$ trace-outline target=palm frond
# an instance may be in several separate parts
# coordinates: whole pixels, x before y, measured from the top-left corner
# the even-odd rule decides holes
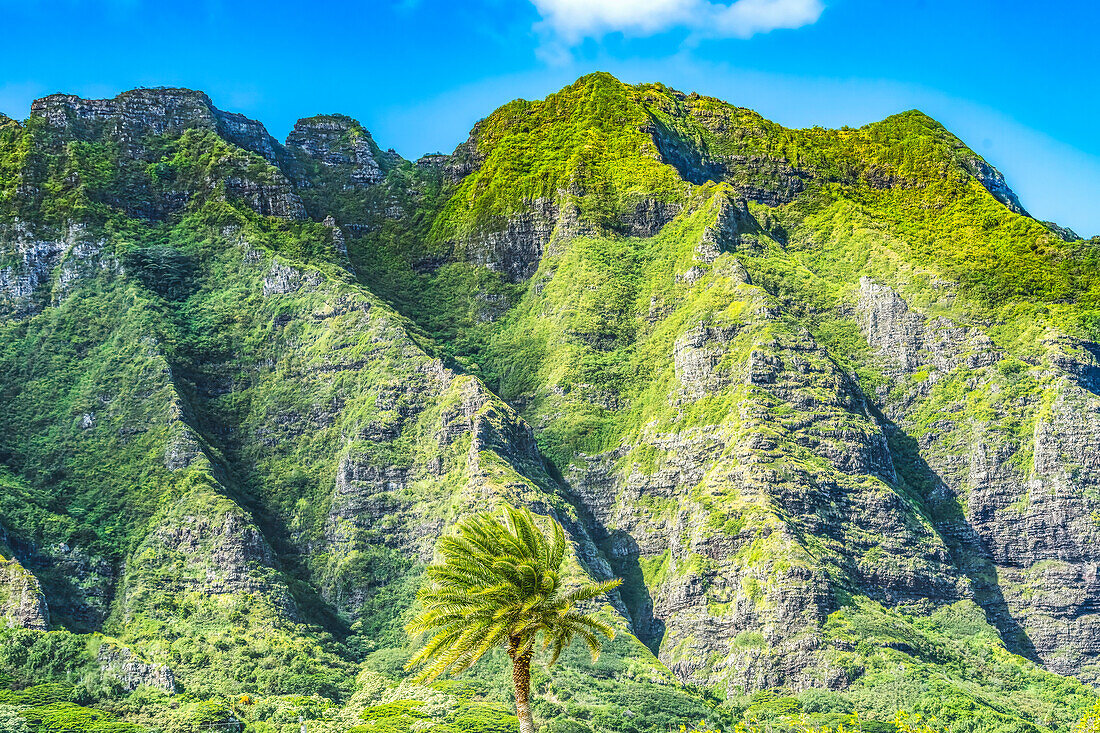
[[[602,642],[595,634],[582,627],[577,627],[574,633],[583,639],[590,652],[591,658],[593,662],[597,662],[602,651]]]
[[[560,619],[559,623],[565,626],[577,629],[583,628],[587,630],[597,632],[605,636],[610,639],[614,639],[616,633],[614,627],[594,616],[571,612]]]
[[[593,599],[603,595],[619,587],[622,583],[622,579],[617,578],[583,586],[570,591],[560,596],[561,603],[571,605]]]
[[[553,664],[576,637],[581,637],[595,660],[599,655],[601,635],[613,639],[615,631],[609,624],[574,610],[575,605],[596,598],[616,588],[620,580],[591,583],[563,592],[559,572],[568,546],[564,530],[558,521],[548,517],[549,531],[543,533],[535,516],[529,510],[504,504],[497,515],[486,512],[473,513],[458,523],[457,534],[440,539],[437,548],[438,563],[427,567],[427,581],[418,594],[419,613],[404,627],[410,636],[430,635],[408,662],[407,668],[421,667],[416,679],[428,681],[446,672],[457,674],[471,666],[493,647],[507,644],[513,656],[531,652],[540,636]]]
[[[563,561],[567,547],[565,534],[562,525],[556,521],[551,521],[553,536],[553,540],[550,546],[551,551],[547,563],[550,568],[556,572],[560,567]]]
[[[571,632],[555,634],[551,640],[548,639],[548,646],[551,647],[551,657],[548,664],[552,666],[556,663],[564,649],[572,642],[573,636]]]

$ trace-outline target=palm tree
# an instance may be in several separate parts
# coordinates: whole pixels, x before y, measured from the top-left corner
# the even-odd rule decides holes
[[[559,572],[566,552],[566,539],[561,524],[549,517],[550,535],[541,532],[531,511],[503,504],[500,520],[488,511],[475,514],[458,523],[458,535],[441,538],[437,550],[443,561],[427,568],[429,582],[419,592],[420,614],[405,627],[409,635],[434,634],[407,664],[407,669],[423,664],[418,680],[433,680],[445,672],[457,674],[469,668],[494,646],[506,646],[512,662],[515,699],[521,733],[535,733],[530,704],[530,666],[538,636],[551,654],[551,666],[576,636],[584,640],[595,662],[601,650],[601,635],[614,639],[614,629],[603,621],[575,610],[575,604],[604,595],[621,584],[620,578],[566,590]]]

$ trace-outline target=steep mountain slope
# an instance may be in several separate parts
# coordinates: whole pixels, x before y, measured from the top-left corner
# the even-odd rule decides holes
[[[436,723],[438,731],[509,729],[502,658],[464,681],[423,688],[401,682],[408,644],[400,628],[436,539],[464,512],[505,498],[560,517],[573,539],[574,572],[627,580],[604,611],[625,630],[596,666],[577,653],[536,678],[539,717],[551,731],[657,731],[707,717],[715,724],[804,712],[825,723],[851,711],[888,721],[899,708],[937,715],[952,730],[1065,728],[1093,698],[1097,649],[1098,370],[1097,247],[1030,218],[998,172],[935,122],[914,111],[856,130],[788,130],[725,102],[594,74],[539,102],[514,101],[480,122],[454,154],[404,161],[347,116],[303,118],[281,146],[255,121],[217,110],[201,92],[140,89],[106,101],[56,95],[36,102],[26,123],[0,119],[0,555],[0,610],[12,623],[0,661],[16,687],[53,681],[62,692],[4,692],[43,726],[81,702],[154,730],[246,720],[296,728],[299,714],[323,730]]]
[[[261,159],[282,160],[290,176],[308,168],[309,128],[300,124],[289,153],[259,132],[248,139],[253,155],[205,123],[225,118],[200,94],[170,90],[125,95],[110,105],[58,97],[43,101],[8,149],[25,151],[12,187],[65,190],[59,196],[12,196],[4,273],[7,319],[3,328],[4,462],[18,473],[20,490],[7,496],[3,521],[15,554],[40,576],[55,623],[73,631],[107,631],[173,671],[177,686],[201,697],[240,691],[345,698],[354,691],[354,661],[379,648],[405,647],[399,616],[411,603],[419,572],[440,532],[462,512],[500,497],[569,515],[523,421],[474,378],[454,373],[424,351],[433,347],[392,310],[352,282],[343,268],[339,228],[303,221],[305,208],[284,174]],[[598,573],[608,574],[580,524],[569,522],[581,558]],[[643,646],[620,652],[668,683]],[[706,711],[685,695],[690,715]],[[80,216],[80,223],[50,226],[68,216]],[[99,171],[86,160],[111,160]]]
[[[1062,672],[1091,677],[1090,603],[1082,597],[1056,612],[1035,591],[1065,593],[1068,583],[1007,583],[1016,568],[1048,568],[1054,558],[1086,577],[1096,558],[1080,552],[1096,531],[1086,471],[1072,488],[1056,476],[1089,463],[1096,446],[1076,426],[1049,440],[1064,452],[1056,458],[1027,432],[1044,424],[1043,401],[1092,404],[1088,339],[1095,339],[1095,248],[1029,219],[998,173],[932,120],[914,111],[859,130],[785,130],[746,110],[650,85],[632,88],[597,74],[541,102],[511,104],[484,120],[450,160],[425,160],[456,188],[421,229],[419,248],[384,233],[348,244],[362,277],[382,292],[388,285],[370,274],[408,267],[421,282],[391,296],[413,317],[443,338],[459,361],[480,373],[535,426],[541,445],[592,517],[594,535],[617,561],[616,571],[639,579],[633,612],[638,631],[681,676],[742,686],[848,684],[853,665],[830,648],[827,618],[852,593],[903,609],[975,600],[1010,647]],[[993,451],[1000,478],[960,476],[946,465]],[[1031,506],[1011,482],[1057,482],[1055,506]],[[1038,521],[1026,548],[998,549],[1019,512]],[[763,646],[745,650],[735,639],[764,629]],[[984,491],[1013,497],[991,508]],[[459,304],[443,321],[437,303]]]

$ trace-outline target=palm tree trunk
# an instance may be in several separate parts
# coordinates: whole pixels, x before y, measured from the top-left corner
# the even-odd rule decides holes
[[[510,645],[513,661],[513,679],[515,690],[515,700],[520,729],[520,733],[535,733],[533,718],[530,706],[530,668],[533,652],[530,648],[524,653],[517,656],[514,652],[518,652],[518,644],[514,638]]]

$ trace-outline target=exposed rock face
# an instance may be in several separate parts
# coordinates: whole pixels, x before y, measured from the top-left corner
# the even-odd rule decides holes
[[[215,109],[216,129],[222,137],[237,146],[255,153],[259,155],[272,164],[277,164],[284,160],[283,151],[279,149],[279,145],[267,132],[263,125],[238,113],[230,113]]]
[[[171,434],[166,445],[164,455],[164,467],[170,471],[177,471],[187,468],[203,455],[202,448],[194,432],[184,421],[180,406],[176,402],[171,412],[173,424]]]
[[[168,667],[154,664],[141,660],[129,648],[118,646],[111,642],[105,642],[98,648],[97,659],[103,671],[117,678],[121,683],[124,690],[131,692],[142,686],[152,687],[173,694],[177,691],[174,674]]]
[[[1082,385],[1092,384],[1089,363],[1093,352],[1072,340],[1061,339],[1049,352],[1051,367],[1040,404],[1002,402],[996,409],[1003,414],[1024,408],[1035,427],[1017,443],[990,425],[960,421],[952,415],[962,407],[946,410],[935,428],[920,437],[921,452],[952,495],[961,497],[968,527],[976,534],[970,553],[986,557],[995,567],[1005,607],[999,611],[1003,628],[1019,624],[1024,635],[1020,650],[1034,656],[1054,671],[1095,679],[1094,667],[1100,656],[1100,553],[1097,548],[1100,533],[1095,518],[1100,503],[1087,488],[1100,483],[1100,397]],[[1003,358],[984,334],[914,313],[896,292],[865,279],[861,281],[859,307],[869,342],[898,376],[929,370],[929,378],[902,402],[887,400],[883,406],[903,427],[910,423],[909,411],[929,384],[956,374],[967,374],[973,390],[1003,390],[1004,377],[994,370],[984,369]],[[944,527],[943,532],[959,532],[959,528]]]
[[[616,573],[629,578],[640,563],[663,568],[652,588],[630,610],[635,628],[681,679],[753,689],[783,685],[794,688],[847,685],[845,671],[825,665],[820,630],[835,603],[832,586],[839,574],[885,603],[961,599],[971,595],[969,582],[954,569],[949,547],[937,531],[915,515],[907,500],[891,486],[897,477],[885,436],[858,388],[805,332],[766,337],[761,334],[778,315],[773,305],[761,300],[747,322],[722,326],[700,324],[679,338],[673,354],[681,392],[672,398],[682,404],[713,395],[737,395],[737,412],[716,423],[677,433],[642,433],[642,444],[587,459],[587,466],[573,467],[566,478],[602,530],[594,537],[609,554]],[[800,538],[815,536],[828,550],[810,550]],[[648,468],[637,458],[656,454]]]
[[[55,304],[61,300],[77,280],[97,274],[102,271],[117,271],[118,264],[116,260],[96,258],[102,244],[90,240],[83,225],[75,225],[53,236],[37,234],[26,224],[17,220],[9,227],[0,226],[0,312],[17,317],[25,317],[38,312],[50,302],[50,291],[53,284]],[[55,270],[60,263],[56,285],[52,283]]]
[[[142,582],[131,583],[123,590],[121,604],[127,617],[136,610],[146,608],[151,593],[163,592],[167,587],[178,593],[198,591],[205,595],[225,595],[256,594],[272,604],[286,618],[297,619],[298,611],[288,588],[274,568],[274,555],[265,538],[242,510],[227,499],[211,494],[201,492],[182,498],[166,518],[145,538],[135,557],[140,566],[129,568]]]
[[[441,457],[411,466],[378,465],[367,451],[349,451],[340,460],[325,532],[326,542],[346,553],[363,543],[379,543],[423,559],[431,558],[432,545],[431,539],[441,527],[441,521],[418,515],[407,496],[407,488],[416,481],[437,480],[444,471]],[[377,445],[392,443],[416,429],[425,409],[451,386],[454,375],[437,362],[429,362],[415,372],[414,379],[394,389],[380,392],[375,402],[380,411],[377,419],[364,426],[359,437]],[[448,431],[450,421],[445,413],[441,418],[444,423],[435,427],[441,455],[462,430]],[[344,599],[351,612],[357,611],[357,599]]]
[[[64,241],[37,240],[18,225],[5,238],[6,259],[16,261],[0,270],[0,302],[8,313],[17,316],[33,313],[44,305],[39,297],[37,304],[35,296],[58,262],[67,245]]]
[[[639,202],[632,213],[625,217],[624,224],[630,235],[646,237],[655,235],[683,209],[679,203],[672,203],[648,198]]]
[[[348,254],[346,240],[342,229],[337,225],[335,220],[331,215],[324,219],[323,224],[331,230],[331,234],[333,249],[341,258],[346,258]]]
[[[573,204],[560,204],[550,198],[541,198],[531,202],[519,213],[467,238],[461,245],[462,250],[468,253],[471,261],[502,273],[510,282],[520,282],[529,278],[536,272],[544,254],[553,241],[562,244],[574,237],[594,234],[599,230],[592,223],[581,220]],[[680,206],[653,199],[644,199],[618,225],[633,236],[653,236],[679,212]]]
[[[0,623],[24,628],[46,631],[49,625],[48,611],[45,597],[38,579],[13,558],[6,560],[0,557]]]
[[[315,271],[306,271],[284,264],[278,260],[273,260],[267,275],[263,282],[263,295],[266,297],[274,295],[285,295],[293,293],[305,288],[313,288],[321,283],[321,275]]]
[[[80,139],[104,134],[121,143],[137,158],[145,154],[140,140],[147,135],[178,135],[188,129],[207,129],[216,132],[234,144],[257,154],[272,163],[277,162],[276,143],[267,133],[263,125],[236,113],[229,113],[216,109],[205,93],[187,89],[156,88],[131,90],[111,99],[84,99],[73,95],[55,94],[33,101],[30,114],[46,119],[51,127]]]
[[[754,247],[762,231],[758,223],[748,210],[745,200],[736,198],[728,194],[718,197],[718,210],[715,222],[706,228],[699,244],[696,248],[696,259],[706,263],[713,263],[723,252],[736,252],[744,245]]]
[[[480,382],[471,382],[466,386],[461,417],[457,424],[470,432],[470,443],[467,465],[471,473],[471,484],[477,487],[483,500],[490,498],[489,487],[493,485],[493,468],[484,464],[483,456],[489,455],[507,462],[516,473],[515,479],[517,488],[526,483],[521,476],[545,478],[545,467],[537,446],[533,430],[513,409],[493,398]],[[456,424],[452,421],[451,432]]]
[[[737,325],[723,327],[699,325],[677,339],[673,352],[676,375],[688,398],[697,398],[709,393],[717,392],[741,378],[732,365],[723,365],[723,360],[729,352],[729,344],[736,336],[740,329]]]
[[[795,167],[787,159],[756,154],[731,154],[720,156],[713,156],[694,146],[687,146],[681,141],[653,127],[650,131],[664,163],[674,166],[684,179],[698,185],[709,181],[730,183],[743,198],[770,206],[775,206],[791,202],[800,193],[806,189],[807,182],[813,179],[813,173]]]
[[[56,279],[53,285],[51,300],[52,305],[60,305],[75,289],[79,284],[97,277],[113,278],[122,274],[123,268],[117,257],[111,253],[104,251],[105,242],[90,239],[80,227],[70,227],[67,238],[72,243],[56,271]]]
[[[948,373],[960,367],[975,369],[992,365],[1004,357],[986,334],[976,330],[958,326],[949,320],[941,317],[929,321],[919,314],[911,312],[903,299],[891,288],[874,283],[870,278],[865,277],[860,280],[858,309],[866,320],[862,324],[870,346],[886,357],[888,362],[899,366],[904,373],[912,373],[927,365],[940,373]]]
[[[280,168],[294,169],[285,151],[267,132],[263,125],[239,114],[219,111],[204,93],[185,89],[134,89],[113,99],[90,100],[70,95],[53,95],[34,101],[30,114],[43,118],[62,140],[108,140],[118,145],[123,155],[134,160],[153,163],[147,143],[152,136],[178,136],[187,130],[205,130],[216,134],[235,146],[260,156],[272,166],[259,177],[250,171],[240,170],[201,182],[198,190],[174,189],[154,198],[146,190],[117,192],[106,197],[133,215],[156,220],[179,210],[194,196],[223,188],[226,196],[240,199],[260,214],[290,219],[305,219],[305,207]]]
[[[1064,241],[1069,242],[1079,241],[1083,239],[1073,230],[1067,227],[1061,226],[1054,222],[1044,221],[1043,224],[1052,232]]]
[[[984,187],[999,201],[1015,213],[1030,216],[1021,204],[1017,195],[1007,184],[1002,173],[979,157],[974,157],[966,163],[971,172]]]
[[[736,187],[741,195],[750,200],[770,206],[776,206],[791,202],[806,188],[806,181],[812,178],[812,174],[794,167],[787,159],[755,155],[732,155],[713,162],[711,170],[719,175],[715,179],[728,181]]]
[[[82,283],[99,278],[107,280],[120,276],[124,269],[116,256],[105,249],[105,242],[92,236],[84,225],[72,224],[60,231],[35,231],[26,223],[16,220],[9,226],[0,225],[0,313],[21,319],[36,314],[48,305],[59,306]]]
[[[1100,482],[1100,398],[1065,380],[1052,386],[1053,398],[1046,413],[1036,416],[1030,448],[1034,461],[1022,471],[1012,449],[1004,445],[993,432],[975,431],[969,468],[963,476],[948,476],[959,481],[958,488],[968,493],[967,512],[970,521],[986,543],[1001,577],[1006,603],[1027,634],[1038,656],[1051,670],[1095,680],[1095,666],[1100,659],[1100,569],[1100,530],[1095,519],[1100,503],[1088,488]]]
[[[1049,338],[1044,344],[1047,348],[1047,357],[1054,366],[1068,375],[1082,388],[1094,394],[1100,394],[1100,345],[1064,335]]]
[[[559,207],[550,199],[540,199],[533,202],[528,210],[504,222],[503,228],[498,231],[488,231],[477,236],[465,246],[472,261],[501,272],[513,283],[528,279],[537,269],[545,249],[554,234],[559,221]],[[561,234],[568,236],[568,225]]]
[[[263,182],[244,176],[230,176],[221,181],[228,197],[242,200],[256,212],[263,215],[286,219],[301,220],[307,217],[306,209],[291,185],[280,172],[272,171],[272,182]],[[210,182],[215,186],[220,182]]]
[[[420,169],[428,171],[441,170],[445,168],[451,161],[451,156],[439,153],[423,155],[422,157],[416,160],[416,166]]]
[[[432,167],[442,167],[444,180],[452,184],[461,182],[465,178],[479,169],[485,162],[484,154],[479,148],[478,141],[484,121],[479,121],[472,130],[468,139],[457,147],[452,155],[446,157],[446,161],[437,161]]]
[[[299,120],[286,139],[287,149],[299,151],[345,178],[343,188],[348,189],[372,185],[381,181],[385,174],[375,155],[375,147],[369,132],[353,119],[340,115],[327,115]]]

